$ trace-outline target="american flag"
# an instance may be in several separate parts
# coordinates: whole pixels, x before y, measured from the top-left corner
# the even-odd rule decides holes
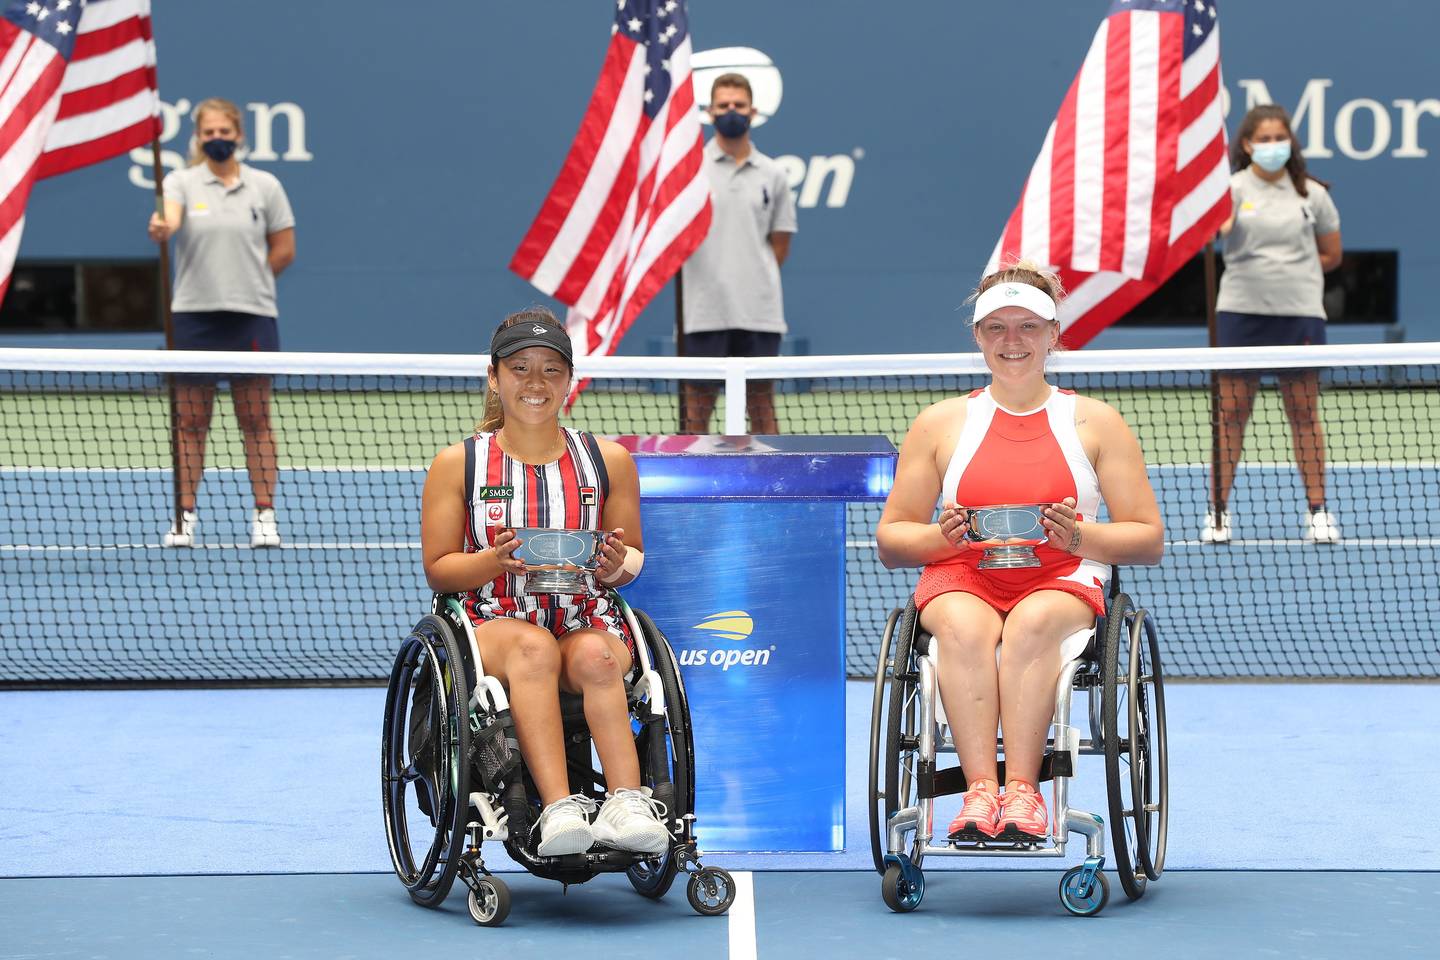
[[[617,12],[605,61],[589,105],[561,171],[509,267],[545,293],[572,307],[567,322],[577,356],[611,354],[634,319],[705,238],[711,222],[710,190],[702,166],[702,136],[692,88],[686,7],[680,0],[616,0]]]
[[[1063,343],[1078,348],[1149,295],[1211,239],[1230,212],[1229,170],[1223,112],[1216,0],[1114,0],[1032,166],[1024,191],[987,266],[987,273],[1020,256],[1057,269],[1070,296],[1059,308]]]
[[[22,235],[26,203],[34,181],[117,156],[159,135],[158,100],[149,0],[0,0],[4,4],[0,19],[0,301],[5,295]]]

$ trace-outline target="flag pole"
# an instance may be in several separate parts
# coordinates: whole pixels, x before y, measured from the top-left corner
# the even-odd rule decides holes
[[[1210,498],[1217,525],[1221,522],[1222,507],[1220,499],[1221,437],[1220,386],[1220,371],[1210,370],[1211,438],[1211,487]],[[1204,277],[1208,344],[1212,349],[1218,346],[1218,331],[1216,310],[1217,300],[1217,267],[1213,239],[1204,246]]]
[[[685,357],[683,295],[683,269],[676,271],[674,276],[675,284],[675,349],[677,357]],[[680,379],[678,394],[678,417],[677,434],[685,434],[685,427],[688,387],[688,382]]]
[[[178,427],[177,391],[174,373],[167,373],[167,389],[169,400],[169,434],[172,469],[172,485],[174,530],[183,530],[183,509],[181,499],[181,478]],[[159,244],[161,305],[165,347],[167,351],[175,349],[171,302],[172,298],[168,238]],[[152,141],[152,170],[155,192],[155,210],[162,220],[166,218],[162,184],[163,176],[160,141],[157,135]]]

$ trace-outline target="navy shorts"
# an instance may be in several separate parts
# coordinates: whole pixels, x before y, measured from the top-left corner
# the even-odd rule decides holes
[[[782,334],[771,332],[763,332],[739,329],[684,333],[685,356],[698,357],[766,357],[779,355]]]
[[[1217,340],[1220,347],[1321,345],[1326,343],[1325,319],[1321,317],[1309,317],[1278,315],[1263,315],[1222,311],[1217,314]]]
[[[175,312],[172,317],[174,348],[178,350],[240,351],[271,352],[279,350],[278,324],[276,318],[232,311],[205,311],[201,312]],[[249,379],[246,375],[206,374],[177,374],[177,381],[193,383],[215,383],[221,380]]]

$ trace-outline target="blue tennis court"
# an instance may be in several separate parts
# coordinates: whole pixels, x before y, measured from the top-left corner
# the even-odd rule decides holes
[[[0,916],[6,956],[123,958],[203,952],[215,956],[362,957],[435,948],[538,958],[603,942],[623,951],[680,938],[697,958],[817,954],[856,958],[911,955],[962,934],[976,946],[1112,950],[1117,942],[1162,943],[1172,956],[1257,955],[1353,957],[1357,952],[1428,956],[1424,933],[1440,898],[1440,845],[1428,830],[1404,828],[1440,781],[1422,758],[1440,714],[1433,684],[1171,684],[1171,813],[1168,872],[1139,902],[1117,897],[1097,919],[1069,918],[1055,899],[1061,863],[1042,869],[1015,860],[951,861],[933,868],[925,901],[916,913],[896,916],[882,904],[864,825],[864,775],[870,685],[847,685],[847,820],[844,852],[824,854],[727,854],[707,850],[707,861],[749,876],[753,897],[722,918],[696,917],[678,889],[657,903],[640,898],[620,876],[604,876],[568,890],[521,873],[507,873],[516,906],[503,928],[475,928],[457,894],[438,912],[415,907],[389,871],[374,764],[383,691],[374,688],[0,692],[0,765],[22,774],[0,801]],[[1103,776],[1081,773],[1078,802],[1103,803]]]

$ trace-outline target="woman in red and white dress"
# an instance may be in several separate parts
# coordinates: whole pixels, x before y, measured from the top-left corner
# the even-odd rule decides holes
[[[425,574],[434,591],[463,594],[486,672],[506,686],[522,754],[542,800],[537,854],[555,856],[587,852],[593,842],[642,853],[662,854],[671,842],[663,807],[642,785],[623,681],[633,662],[634,642],[603,587],[630,583],[643,566],[638,474],[630,454],[614,442],[559,425],[559,414],[574,377],[570,336],[549,310],[537,307],[508,316],[492,337],[485,416],[475,435],[442,451],[431,464],[423,494],[421,542]],[[533,594],[523,591],[524,563],[515,557],[518,527],[546,527],[609,531],[595,585],[577,595]],[[609,795],[597,814],[588,796],[569,793],[559,700],[560,690],[582,695],[585,715],[606,781]]]
[[[915,597],[921,625],[939,644],[939,689],[969,790],[950,829],[952,836],[1047,836],[1049,819],[1037,784],[1061,666],[1061,640],[1091,625],[1102,612],[1110,564],[1158,564],[1163,551],[1163,527],[1138,442],[1120,414],[1104,402],[1058,389],[1045,380],[1045,359],[1058,343],[1057,303],[1063,295],[1057,278],[1024,261],[984,278],[977,289],[972,329],[992,377],[987,388],[931,405],[916,418],[901,446],[895,481],[877,530],[878,555],[887,568],[923,566]],[[1043,502],[1045,543],[1035,548],[1040,568],[979,570],[982,553],[966,544],[967,508]],[[1003,728],[1006,759],[1004,793],[998,779],[996,726]],[[1097,521],[1102,499],[1110,521]]]

